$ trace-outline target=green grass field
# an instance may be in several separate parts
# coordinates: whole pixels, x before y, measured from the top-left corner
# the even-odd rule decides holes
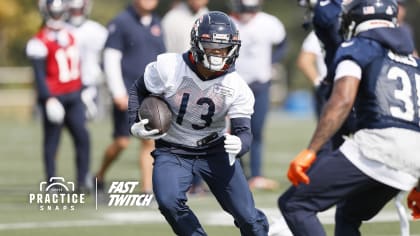
[[[72,211],[40,211],[36,204],[29,204],[29,193],[38,192],[39,184],[43,180],[43,167],[41,155],[41,131],[40,122],[36,120],[28,122],[16,121],[9,119],[0,121],[0,141],[1,145],[0,154],[1,158],[0,171],[0,235],[29,235],[34,236],[59,235],[63,236],[68,235],[116,235],[120,236],[131,235],[153,235],[159,236],[174,235],[154,205],[147,207],[109,207],[105,205],[99,205],[97,210],[94,203],[94,196],[89,196],[85,204]],[[270,217],[279,215],[276,206],[277,198],[289,185],[285,175],[289,161],[306,145],[314,128],[314,120],[310,118],[296,118],[277,113],[271,113],[267,127],[264,171],[267,176],[279,181],[280,187],[277,191],[270,192],[264,191],[254,191],[257,207],[267,211]],[[223,212],[211,196],[189,198],[189,205],[197,214],[209,235],[239,235],[239,231],[233,226],[232,219]],[[132,143],[112,168],[107,176],[107,181],[139,181],[139,171],[137,157],[138,143],[134,138]],[[99,166],[105,146],[111,141],[111,132],[110,121],[104,120],[90,123],[89,127],[91,131],[92,151],[91,169],[94,173]],[[390,219],[383,217],[373,222],[366,223],[362,228],[362,235],[375,236],[399,235],[399,225],[393,205],[386,206],[385,213]],[[67,181],[73,181],[75,172],[74,163],[74,154],[68,132],[63,132],[57,163],[57,174],[66,178]],[[411,221],[411,233],[420,235],[420,223]],[[329,236],[333,234],[333,224],[326,223],[325,227]]]

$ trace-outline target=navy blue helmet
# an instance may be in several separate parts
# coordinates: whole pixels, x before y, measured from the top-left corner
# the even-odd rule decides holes
[[[374,28],[385,27],[395,27],[397,23],[398,5],[396,0],[344,0],[342,4],[341,27],[341,31],[345,39],[348,39],[354,35],[356,35],[361,32]]]
[[[241,43],[239,39],[239,33],[234,22],[233,22],[229,16],[222,12],[218,11],[211,11],[196,20],[191,31],[191,51],[195,61],[201,63],[206,68],[213,71],[225,71],[234,63],[239,54],[239,50]],[[209,54],[205,53],[205,49],[215,49],[217,48],[228,48],[228,54],[224,57]]]

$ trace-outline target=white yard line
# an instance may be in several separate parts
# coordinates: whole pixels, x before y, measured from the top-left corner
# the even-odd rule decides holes
[[[146,211],[130,212],[122,212],[104,213],[102,214],[98,212],[98,219],[88,220],[49,221],[47,222],[38,221],[15,223],[0,223],[0,231],[3,230],[45,228],[61,228],[78,226],[81,227],[109,225],[147,224],[154,223],[167,223],[158,210],[144,210]],[[223,211],[218,210],[216,211],[197,211],[198,218],[203,225],[233,225],[232,217]],[[370,222],[398,222],[399,220],[397,212],[388,210],[382,212]],[[321,213],[319,217],[322,223],[327,224],[332,224],[334,221],[334,209]],[[280,219],[280,214],[277,208],[265,208],[267,209],[262,209],[266,214],[270,221],[274,221]]]

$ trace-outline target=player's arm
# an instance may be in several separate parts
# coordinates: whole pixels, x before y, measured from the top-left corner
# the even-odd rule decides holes
[[[315,153],[319,151],[322,146],[331,138],[342,125],[346,119],[352,108],[356,97],[360,81],[360,77],[361,71],[359,66],[353,61],[342,61],[337,68],[338,73],[335,80],[332,94],[327,103],[322,113],[318,124],[314,134],[308,147],[308,149],[314,151]],[[356,74],[347,72],[353,68],[354,68]],[[349,73],[347,74],[340,74],[342,73]]]
[[[45,72],[46,64],[46,60],[44,59],[37,59],[33,58],[35,59],[31,59],[32,65],[34,72],[35,83],[36,85],[37,91],[39,98],[41,101],[45,101],[51,96],[48,88],[46,82],[46,70]]]
[[[336,75],[333,90],[331,95],[322,113],[318,124],[307,149],[298,154],[291,163],[287,174],[290,181],[295,185],[302,183],[309,184],[310,180],[306,173],[316,159],[316,154],[320,149],[336,132],[341,126],[352,109],[357,93],[361,77],[361,68],[354,61],[348,60],[344,60],[337,65]]]
[[[48,52],[48,50],[44,44],[40,40],[36,39],[31,39],[28,43],[26,49],[26,53],[31,61],[34,73],[35,83],[39,99],[44,102],[51,96],[48,88],[46,82],[46,59]]]
[[[224,147],[226,151],[229,155],[229,162],[231,166],[234,164],[236,158],[240,157],[249,151],[252,139],[251,128],[251,116],[253,113],[253,109],[255,100],[252,92],[248,85],[239,77],[235,78],[241,83],[236,83],[237,89],[236,98],[229,110],[227,115],[230,117],[230,134],[225,134]]]
[[[273,46],[271,58],[271,63],[273,64],[278,63],[283,59],[287,52],[287,46],[288,44],[286,31],[283,24],[278,19],[273,16],[271,24],[271,30],[272,38],[271,38]]]
[[[231,134],[236,136],[240,138],[241,144],[241,148],[239,152],[239,153],[235,156],[240,157],[250,150],[251,143],[252,139],[251,126],[251,119],[249,118],[232,118],[230,119],[231,127]]]
[[[315,54],[311,52],[307,51],[301,50],[298,56],[296,63],[297,66],[302,72],[313,84],[316,87],[320,84],[321,80],[320,76],[316,67],[316,61],[317,59]]]
[[[109,88],[115,104],[120,110],[125,110],[127,105],[127,92],[124,83],[123,79],[121,66],[122,52],[119,50],[112,48],[105,48],[104,53],[104,71],[106,76],[108,87]]]
[[[145,126],[149,123],[149,119],[143,119],[139,117],[138,112],[140,105],[146,96],[150,94],[150,93],[146,88],[144,81],[144,76],[140,77],[142,78],[136,80],[132,87],[129,90],[129,102],[128,106],[129,124],[130,129],[129,130],[130,134],[134,136],[139,138],[150,139],[159,139],[165,136],[166,133],[160,135],[158,129],[147,130]]]
[[[147,90],[144,80],[144,76],[140,77],[142,78],[137,79],[129,90],[128,110],[129,120],[129,127],[131,127],[134,123],[139,122],[139,118],[138,117],[137,112],[144,98],[150,94],[151,94],[151,92]]]

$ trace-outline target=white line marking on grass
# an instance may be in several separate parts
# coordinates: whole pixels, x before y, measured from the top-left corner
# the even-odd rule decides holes
[[[132,212],[124,212],[100,213],[96,214],[97,219],[91,220],[47,221],[49,222],[36,221],[17,223],[0,223],[0,230],[14,230],[25,229],[48,228],[62,228],[78,226],[81,227],[115,225],[149,224],[152,223],[167,223],[158,210],[145,210],[147,211]],[[197,211],[196,213],[200,221],[204,225],[233,225],[233,220],[231,216],[221,210],[216,210],[214,211]],[[370,222],[399,222],[397,212],[388,210],[382,212],[371,220]],[[335,210],[331,209],[318,215],[322,223],[326,224],[330,224],[334,223],[334,216]],[[266,208],[261,209],[267,216],[271,220],[277,220],[281,217],[278,208]]]
[[[115,222],[100,220],[81,220],[79,221],[58,221],[40,222],[36,222],[14,223],[10,223],[0,224],[0,230],[26,229],[43,228],[63,228],[67,227],[80,226],[80,227],[85,226],[85,227],[90,226],[114,225],[120,225],[127,224],[127,222],[123,222],[115,221]]]

